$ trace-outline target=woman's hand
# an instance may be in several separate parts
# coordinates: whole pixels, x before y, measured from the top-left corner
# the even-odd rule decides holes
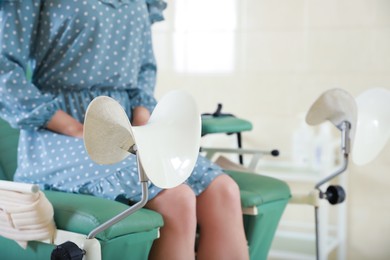
[[[147,124],[148,121],[150,117],[150,112],[145,107],[139,106],[134,108],[133,113],[132,125],[135,126],[139,126]]]
[[[61,110],[58,110],[47,124],[46,128],[54,132],[60,133],[61,134],[79,138],[83,138],[83,125],[74,118],[68,114]]]

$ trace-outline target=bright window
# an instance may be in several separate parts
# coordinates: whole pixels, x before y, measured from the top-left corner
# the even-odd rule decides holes
[[[174,41],[174,62],[175,70],[179,72],[198,73],[225,73],[233,71],[234,67],[234,32],[236,28],[236,0],[175,0]]]

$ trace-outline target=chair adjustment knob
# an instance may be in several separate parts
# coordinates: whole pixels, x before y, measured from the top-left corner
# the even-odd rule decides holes
[[[64,243],[57,246],[56,247],[52,252],[51,256],[51,260],[82,260],[83,256],[85,255],[85,251],[81,249],[74,243],[70,241],[68,241]]]
[[[334,205],[342,203],[345,199],[346,198],[346,194],[344,188],[338,185],[330,185],[327,189],[324,195],[324,196],[328,201],[330,204]]]

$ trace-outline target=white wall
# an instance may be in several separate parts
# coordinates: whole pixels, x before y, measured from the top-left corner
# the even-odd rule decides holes
[[[305,113],[316,98],[325,90],[339,86],[355,96],[369,88],[378,86],[390,89],[390,0],[180,0],[170,1],[166,16],[166,21],[154,26],[155,49],[159,66],[159,74],[156,92],[158,98],[171,89],[182,88],[193,94],[198,102],[201,112],[212,112],[220,101],[224,106],[224,110],[253,121],[254,130],[244,135],[244,144],[248,147],[260,147],[266,149],[279,148],[282,153],[281,160],[291,159],[291,139],[293,131],[299,122],[299,115]],[[348,225],[348,259],[390,259],[390,200],[387,192],[390,186],[390,144],[387,144],[381,156],[367,166],[359,167],[352,164],[350,168],[347,205],[349,218]]]

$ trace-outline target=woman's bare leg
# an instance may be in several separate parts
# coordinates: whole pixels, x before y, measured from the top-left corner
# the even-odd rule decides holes
[[[242,213],[240,200],[239,189],[236,183],[228,175],[220,175],[206,188],[206,190],[197,197],[197,216],[200,229],[200,236],[197,254],[197,259],[201,260],[206,259],[242,260],[249,259],[247,243],[244,230]]]
[[[194,193],[191,188],[183,184],[177,187],[163,191],[150,201],[147,203],[146,207],[160,213],[163,217],[164,221],[164,225],[161,229],[161,233],[160,237],[154,241],[149,257],[149,259],[158,259],[181,260],[186,259],[190,260],[195,258],[194,251],[194,247],[196,231],[196,198]]]

